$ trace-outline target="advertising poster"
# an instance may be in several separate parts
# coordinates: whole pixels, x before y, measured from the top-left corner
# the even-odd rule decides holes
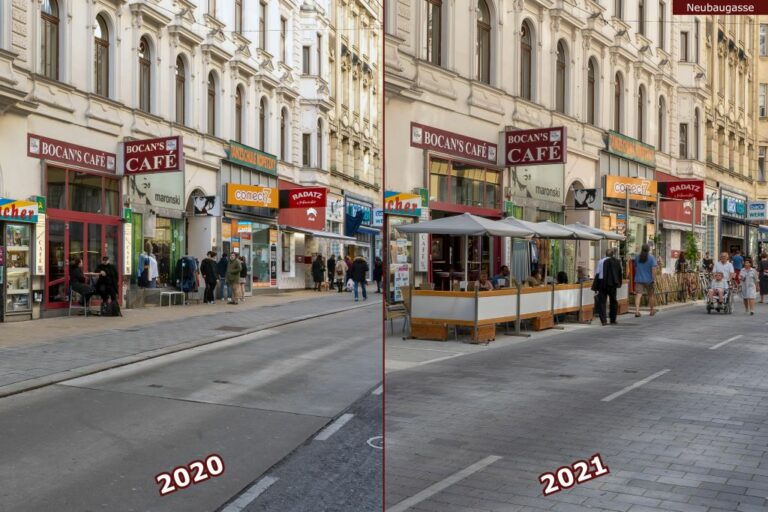
[[[394,275],[394,301],[402,301],[401,287],[409,287],[410,271],[410,265],[406,264],[395,264],[391,266],[391,271]]]

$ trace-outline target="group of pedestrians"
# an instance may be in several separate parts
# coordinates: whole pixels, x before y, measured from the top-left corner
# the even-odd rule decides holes
[[[335,287],[340,294],[345,291],[354,291],[355,302],[359,301],[359,294],[361,290],[363,299],[367,301],[367,276],[370,269],[367,261],[361,256],[357,256],[353,259],[348,255],[344,257],[333,255],[325,262],[323,255],[318,255],[312,265],[312,273],[314,284],[314,290],[321,291],[327,275],[327,282],[331,284],[330,289]],[[376,293],[381,293],[381,284],[383,272],[383,264],[381,258],[376,257],[373,272],[373,279],[377,286]]]
[[[245,282],[248,275],[247,263],[243,257],[234,252],[228,254],[224,253],[217,262],[217,252],[209,251],[201,263],[200,270],[205,282],[204,303],[214,305],[216,296],[223,301],[229,300],[229,304],[237,305],[244,300]]]
[[[764,251],[760,256],[760,261],[755,265],[751,256],[743,257],[737,249],[732,256],[726,252],[722,252],[717,262],[709,264],[706,255],[703,264],[704,268],[712,273],[712,282],[709,293],[711,299],[723,300],[726,289],[738,290],[741,294],[747,314],[754,315],[756,298],[759,293],[761,303],[765,303],[765,297],[768,293],[768,255]]]

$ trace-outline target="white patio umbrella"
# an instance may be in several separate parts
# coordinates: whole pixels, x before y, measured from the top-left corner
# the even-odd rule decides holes
[[[619,241],[624,241],[626,236],[613,232],[609,231],[605,231],[600,229],[577,222],[577,223],[567,225],[566,227],[570,227],[581,230],[589,232],[599,236],[603,239]]]
[[[534,238],[551,239],[571,239],[575,236],[573,232],[558,224],[541,222],[537,223],[522,220],[511,217],[508,217],[500,221],[506,224],[517,227],[521,229],[528,229],[534,232]]]
[[[465,264],[464,275],[464,281],[468,281],[468,236],[495,236],[519,238],[531,238],[535,234],[533,230],[514,226],[500,221],[496,221],[466,213],[464,214],[411,224],[395,226],[397,230],[404,233],[439,234],[465,237],[464,246],[464,260]]]

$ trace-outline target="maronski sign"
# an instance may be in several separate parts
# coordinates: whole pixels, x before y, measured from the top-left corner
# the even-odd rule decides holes
[[[508,166],[553,164],[566,162],[567,148],[567,138],[565,126],[549,128],[526,130],[507,130],[504,134],[505,160],[504,165]]]
[[[629,198],[635,200],[655,202],[657,194],[657,181],[653,180],[607,175],[605,178],[605,197],[609,198],[624,199],[627,197],[627,191],[629,191]]]
[[[698,201],[704,201],[704,180],[686,180],[684,181],[678,181],[664,182],[660,184],[661,193],[666,197],[671,199],[686,200],[694,199]]]
[[[497,145],[492,143],[427,126],[411,122],[411,146],[425,149],[434,150],[442,153],[495,165],[497,157]]]
[[[170,172],[183,170],[184,159],[183,152],[183,143],[181,135],[162,138],[137,141],[128,141],[120,144],[118,164],[118,173],[128,175],[148,173]]]

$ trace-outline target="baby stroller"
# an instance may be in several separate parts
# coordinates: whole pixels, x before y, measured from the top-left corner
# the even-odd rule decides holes
[[[722,301],[717,297],[710,297],[711,283],[710,279],[706,291],[706,308],[708,315],[714,310],[719,313],[732,314],[732,306],[734,289],[732,285],[727,287],[724,291],[724,295]]]

